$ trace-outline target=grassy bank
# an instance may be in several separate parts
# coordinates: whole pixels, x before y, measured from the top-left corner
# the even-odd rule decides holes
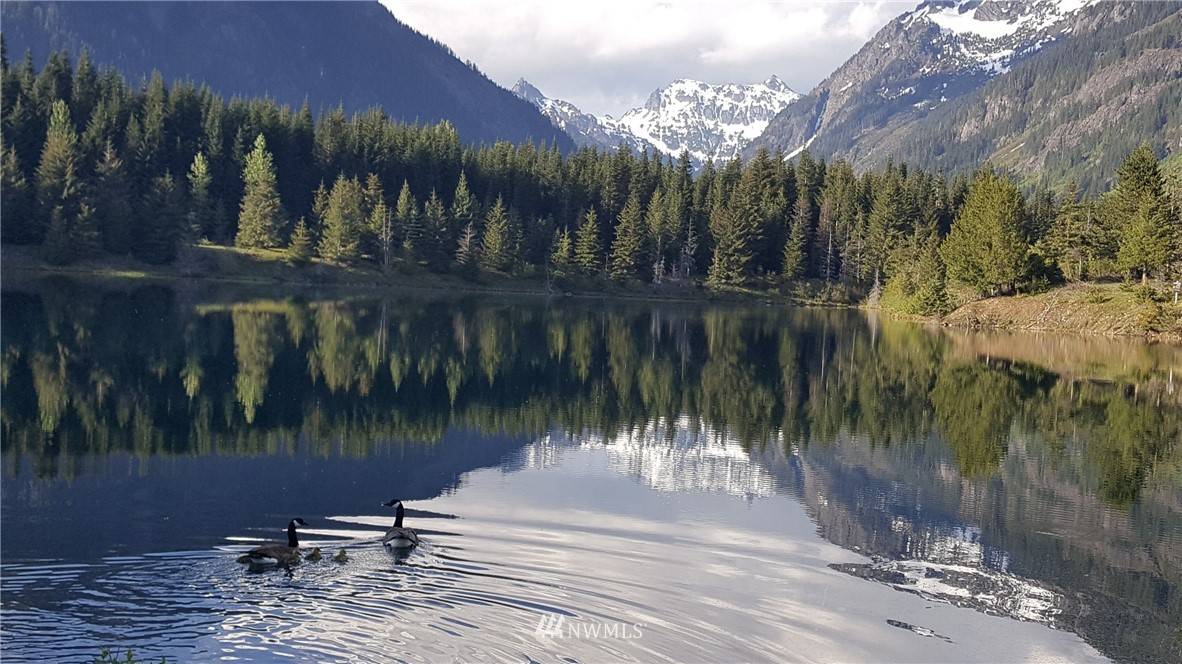
[[[990,298],[967,303],[943,318],[940,323],[954,327],[1010,330],[1067,332],[1112,336],[1134,336],[1156,341],[1182,342],[1182,305],[1175,305],[1164,286],[1147,290],[1138,285],[1116,284],[1069,284],[1043,293]]]
[[[85,280],[138,280],[164,282],[181,287],[220,286],[244,293],[282,286],[293,290],[337,293],[394,290],[419,290],[446,293],[480,293],[512,295],[601,297],[676,301],[761,302],[787,304],[854,304],[857,300],[845,292],[837,299],[808,286],[789,292],[749,289],[740,289],[718,292],[687,284],[620,283],[604,278],[566,281],[548,284],[544,280],[484,272],[472,277],[431,272],[420,266],[400,263],[386,273],[369,261],[356,265],[341,265],[314,258],[304,264],[291,264],[282,250],[243,249],[205,244],[186,247],[176,262],[163,265],[148,264],[128,256],[106,255],[61,266],[46,263],[37,247],[6,245],[0,248],[0,266],[4,283],[12,285],[56,275]]]

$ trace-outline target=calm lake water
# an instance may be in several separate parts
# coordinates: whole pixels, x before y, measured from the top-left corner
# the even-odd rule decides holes
[[[531,662],[678,661],[1182,661],[1182,349],[1097,339],[942,332],[847,311],[400,294],[384,299],[226,295],[139,285],[98,285],[56,281],[3,291],[0,357],[2,442],[1,635],[4,662],[89,661],[105,646],[178,661],[498,661]],[[289,518],[310,523],[301,545],[348,550],[348,563],[303,563],[289,575],[246,572],[234,557],[260,540],[279,539]],[[375,542],[392,517],[379,503],[399,496],[424,543],[397,557]]]

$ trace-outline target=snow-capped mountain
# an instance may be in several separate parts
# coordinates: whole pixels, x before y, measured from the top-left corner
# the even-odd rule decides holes
[[[594,147],[604,149],[615,149],[624,144],[637,153],[644,148],[652,152],[656,147],[634,135],[609,118],[600,118],[582,111],[570,102],[546,97],[534,86],[524,79],[519,79],[511,89],[514,94],[532,104],[558,128],[570,135],[578,147]]]
[[[1056,44],[1072,39],[1083,16],[1108,12],[1116,22],[1137,3],[1097,3],[1092,0],[930,0],[895,18],[878,32],[863,48],[797,103],[789,107],[771,122],[763,135],[750,143],[745,153],[749,154],[759,147],[778,148],[792,155],[807,146],[816,154],[845,156],[861,166],[875,165],[898,155],[901,142],[908,139],[911,126],[921,119],[930,130],[931,116],[951,110],[944,107],[981,91],[986,84]],[[1104,26],[1088,24],[1078,27],[1085,32],[1094,32]],[[971,133],[979,119],[962,130]],[[1013,106],[1029,101],[1017,99],[1008,101]]]
[[[512,89],[515,94],[532,103],[558,127],[569,133],[577,145],[613,149],[623,144],[634,150],[647,149],[675,156],[686,150],[696,166],[708,159],[723,160],[732,158],[750,141],[761,134],[774,116],[800,97],[775,75],[763,82],[749,85],[733,84],[714,85],[689,79],[679,79],[653,92],[642,107],[629,110],[617,119],[609,115],[599,117],[583,112],[571,103],[547,97],[522,78]]]

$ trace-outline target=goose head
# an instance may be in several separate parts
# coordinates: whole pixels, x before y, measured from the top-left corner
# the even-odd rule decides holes
[[[394,527],[401,528],[404,516],[404,508],[401,500],[394,498],[382,504],[382,505],[388,507],[393,507],[395,510],[395,520]]]
[[[307,526],[306,522],[301,518],[296,517],[290,521],[287,528],[288,540],[288,546],[292,548],[298,547],[298,541],[296,533],[297,528]]]

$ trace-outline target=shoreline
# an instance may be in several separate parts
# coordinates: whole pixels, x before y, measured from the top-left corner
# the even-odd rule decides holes
[[[150,265],[128,257],[108,257],[61,266],[50,265],[37,256],[35,247],[0,247],[0,282],[7,286],[57,276],[74,279],[89,278],[127,283],[138,280],[195,287],[258,289],[288,288],[301,292],[334,292],[414,291],[458,295],[608,299],[693,304],[738,304],[859,309],[877,312],[892,319],[947,329],[1016,332],[1143,340],[1148,343],[1182,344],[1182,305],[1137,301],[1130,287],[1117,283],[1078,283],[1063,285],[1042,293],[996,297],[968,302],[942,317],[901,314],[860,304],[803,297],[783,292],[754,290],[712,291],[693,285],[622,285],[604,280],[585,282],[593,290],[575,282],[561,289],[527,278],[487,273],[476,279],[430,272],[420,268],[383,273],[373,266],[342,266],[315,260],[304,265],[288,264],[279,250],[249,252],[215,245],[192,246],[190,260],[161,266]]]

